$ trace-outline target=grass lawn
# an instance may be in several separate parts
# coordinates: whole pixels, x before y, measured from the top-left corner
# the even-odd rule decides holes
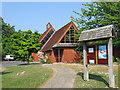
[[[44,67],[40,65],[22,65],[20,66],[14,66],[6,68],[3,72],[2,70],[2,74],[1,72],[0,75],[2,75],[2,88],[38,88],[45,84],[53,75],[53,70],[46,67]],[[19,74],[21,75],[18,75]]]
[[[73,87],[76,88],[108,88],[109,86],[109,77],[108,66],[102,66],[94,65],[90,65],[88,66],[89,74],[89,81],[84,81],[83,78],[83,74],[84,76],[83,71],[83,65],[81,64],[59,64],[60,66],[64,66],[72,69],[76,72],[76,76]],[[113,67],[114,67],[115,83],[115,86],[118,87],[118,65],[114,65]]]

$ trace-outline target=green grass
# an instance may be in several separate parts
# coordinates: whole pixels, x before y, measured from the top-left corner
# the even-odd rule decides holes
[[[44,67],[40,65],[23,65],[19,66],[14,66],[6,68],[7,69],[3,71],[2,74],[2,88],[38,88],[47,82],[50,77],[52,77],[53,73],[53,70],[46,67]],[[17,75],[17,73],[19,73],[23,72],[24,71],[26,72],[22,75]]]
[[[64,66],[72,69],[76,72],[76,76],[73,87],[76,88],[108,88],[109,86],[109,76],[108,72],[109,74],[108,70],[108,66],[100,66],[90,65],[88,66],[89,74],[89,81],[84,81],[83,78],[84,77],[83,70],[83,65],[79,64],[60,64],[60,66]],[[114,65],[114,69],[115,81],[115,87],[118,87],[118,66],[116,65]]]

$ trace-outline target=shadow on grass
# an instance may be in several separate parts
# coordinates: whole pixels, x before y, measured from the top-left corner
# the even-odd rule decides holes
[[[1,75],[12,73],[10,72],[0,72],[0,76]]]
[[[33,63],[27,64],[29,63],[23,63],[25,64],[20,64],[17,66],[28,65],[43,65],[40,63]]]
[[[93,74],[89,74],[89,79],[91,79],[103,82],[108,86],[109,86],[108,82],[104,79],[103,80],[102,76]],[[77,75],[80,75],[84,81],[84,74],[82,72],[78,72]]]

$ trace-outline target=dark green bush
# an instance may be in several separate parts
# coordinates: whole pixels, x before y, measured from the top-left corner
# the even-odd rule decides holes
[[[119,62],[120,64],[120,58],[116,58],[117,62]]]
[[[33,62],[33,56],[30,56],[29,61],[29,62]]]

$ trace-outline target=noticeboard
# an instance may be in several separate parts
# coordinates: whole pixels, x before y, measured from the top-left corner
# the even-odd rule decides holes
[[[106,45],[99,45],[98,48],[98,59],[106,59],[107,57],[107,50]]]

